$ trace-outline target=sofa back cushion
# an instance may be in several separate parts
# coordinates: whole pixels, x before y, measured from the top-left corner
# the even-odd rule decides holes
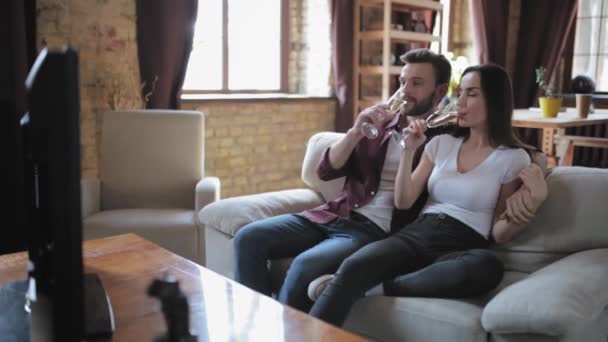
[[[324,151],[345,135],[344,133],[328,132],[320,132],[312,136],[308,141],[305,155],[302,167],[302,179],[304,183],[316,191],[321,193],[324,199],[328,201],[335,199],[343,187],[345,179],[344,177],[332,180],[327,182],[320,180],[316,173],[316,168]]]
[[[202,112],[169,110],[137,110],[139,111],[106,112],[103,117],[100,162],[101,210],[140,208],[194,208],[194,188],[203,175],[204,131],[204,117]]]
[[[497,248],[506,260],[506,269],[530,272],[552,261],[557,257],[588,249],[599,248],[608,248],[608,169],[603,169],[579,167],[555,167],[546,178],[549,189],[549,196],[525,231],[512,242]],[[538,262],[530,262],[531,255],[537,255]]]

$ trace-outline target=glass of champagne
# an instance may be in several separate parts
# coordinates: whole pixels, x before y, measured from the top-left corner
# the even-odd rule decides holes
[[[387,108],[387,112],[391,114],[391,119],[395,115],[399,115],[402,109],[407,103],[407,101],[402,99],[401,87],[400,89],[396,91],[386,103]],[[374,139],[378,138],[380,132],[378,128],[374,123],[366,122],[361,126],[361,130],[364,136],[370,139]],[[385,119],[382,112],[377,112],[378,116],[377,118],[379,123],[383,123]]]
[[[446,105],[442,107],[438,110],[429,115],[426,120],[426,124],[428,128],[434,128],[447,125],[453,124],[457,124],[459,107],[456,101],[449,101]],[[405,141],[409,135],[405,135],[400,142],[400,146],[405,149]]]

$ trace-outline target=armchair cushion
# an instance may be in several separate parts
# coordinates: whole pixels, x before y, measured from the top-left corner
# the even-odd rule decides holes
[[[249,223],[265,218],[290,213],[297,213],[321,205],[324,201],[320,194],[310,189],[293,189],[252,195],[235,197],[222,200],[208,205],[199,212],[199,221],[206,226],[213,228],[233,237],[240,228]]]
[[[556,336],[564,335],[584,323],[595,320],[607,309],[608,301],[608,266],[608,249],[604,248],[585,251],[570,255],[530,275],[521,281],[505,289],[490,301],[483,311],[482,318],[482,325],[488,331],[494,333],[535,333]]]
[[[185,208],[194,209],[195,199],[194,188],[203,175],[204,133],[204,115],[199,111],[141,110],[140,111],[106,112],[103,116],[99,168],[101,184],[101,210],[136,208]]]
[[[128,233],[134,233],[146,239],[186,258],[200,263],[204,261],[204,253],[199,252],[203,247],[199,239],[199,232],[194,221],[194,211],[182,209],[123,209],[102,211],[86,218],[83,223],[83,235],[85,239],[92,239]]]

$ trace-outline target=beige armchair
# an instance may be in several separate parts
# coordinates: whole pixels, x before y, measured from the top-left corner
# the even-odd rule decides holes
[[[103,114],[101,145],[99,165],[99,179],[82,180],[82,197],[83,235],[85,239],[91,239],[126,233],[135,233],[173,252],[200,264],[205,265],[205,239],[204,228],[199,222],[196,214],[204,206],[220,198],[219,178],[204,176],[204,115],[199,111],[141,110],[139,111],[107,112]]]

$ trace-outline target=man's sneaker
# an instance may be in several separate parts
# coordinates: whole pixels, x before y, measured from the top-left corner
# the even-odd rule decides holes
[[[327,274],[319,277],[314,280],[309,284],[308,289],[308,297],[314,302],[319,298],[323,291],[329,283],[334,276],[333,274]]]

